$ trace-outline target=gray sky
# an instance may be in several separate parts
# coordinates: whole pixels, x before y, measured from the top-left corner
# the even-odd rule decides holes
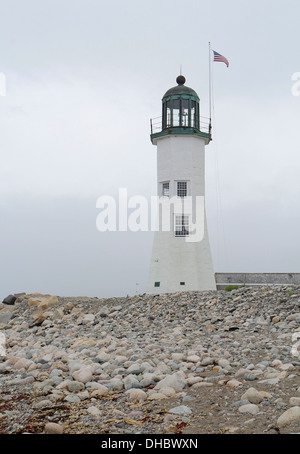
[[[118,232],[101,233],[96,230],[96,200],[100,195],[116,195],[119,188],[128,187],[128,193],[149,197],[156,192],[156,149],[150,142],[149,118],[161,115],[161,97],[175,82],[181,64],[187,83],[200,95],[202,115],[208,116],[208,41],[212,41],[212,48],[229,58],[230,68],[221,63],[213,63],[213,140],[206,150],[206,204],[215,271],[300,272],[299,208],[300,188],[300,135],[299,120],[300,98],[292,95],[292,74],[300,71],[299,52],[299,27],[300,5],[298,0],[227,1],[171,0],[141,2],[136,0],[65,0],[21,1],[0,1],[0,72],[6,76],[6,96],[0,98],[0,299],[10,293],[39,291],[62,295],[116,296],[145,292],[153,236],[151,232],[126,233]]]

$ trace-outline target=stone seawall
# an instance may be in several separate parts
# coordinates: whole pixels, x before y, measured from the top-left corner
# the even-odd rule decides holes
[[[285,285],[300,285],[300,273],[215,273],[215,278],[218,290],[224,289],[228,285],[244,285],[248,286]]]

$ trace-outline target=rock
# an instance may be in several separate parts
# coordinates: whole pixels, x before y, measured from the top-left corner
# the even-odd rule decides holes
[[[260,380],[258,383],[264,384],[275,385],[279,383],[279,378],[272,378],[270,379]]]
[[[164,418],[164,424],[167,424],[174,421],[177,417],[176,415],[171,414],[167,414]]]
[[[33,404],[33,408],[38,409],[48,408],[52,406],[52,401],[47,399],[46,400],[42,400]]]
[[[13,314],[11,312],[4,309],[0,313],[0,324],[4,324],[4,325],[8,323],[12,318]]]
[[[183,361],[185,355],[182,353],[172,353],[172,359],[177,362],[179,362]]]
[[[107,387],[113,391],[122,391],[124,388],[124,384],[122,380],[120,379],[112,379],[108,384],[107,382]]]
[[[192,355],[187,357],[187,362],[191,362],[196,363],[202,360],[201,359],[198,355]]]
[[[90,406],[89,408],[88,406],[87,412],[93,416],[99,416],[101,415],[101,411],[95,406]]]
[[[245,373],[244,378],[245,380],[250,381],[254,381],[258,379],[259,378],[255,375],[251,373]]]
[[[71,394],[67,396],[66,396],[64,400],[70,404],[75,404],[80,402],[81,401],[80,397],[79,397],[76,395]]]
[[[82,382],[76,381],[70,381],[67,385],[68,392],[69,391],[73,393],[75,392],[76,393],[84,389],[84,384]]]
[[[95,345],[97,343],[92,339],[80,337],[75,341],[71,347],[71,348],[75,349],[83,347],[91,347]]]
[[[169,410],[169,413],[181,416],[190,416],[188,415],[192,414],[192,410],[189,407],[182,405],[181,406],[175,407]]]
[[[147,393],[140,389],[131,389],[126,392],[127,393],[128,393],[130,401],[131,400],[138,400],[138,401],[142,400],[142,401],[147,399],[148,395],[147,397]]]
[[[250,403],[255,404],[257,404],[261,403],[264,399],[264,398],[259,391],[257,391],[254,387],[250,388],[242,395],[241,399],[247,399]]]
[[[168,387],[173,388],[175,392],[179,392],[183,390],[187,384],[187,380],[185,379],[181,373],[177,372],[171,375],[167,375],[165,378],[158,382],[154,389],[159,390],[163,388]]]
[[[77,395],[80,399],[82,401],[86,400],[90,398],[89,392],[86,389],[85,391],[79,392]]]
[[[201,381],[196,383],[191,386],[192,389],[197,389],[207,387],[213,387],[213,383]]]
[[[294,368],[296,367],[292,364],[290,363],[286,363],[281,365],[280,364],[279,369],[283,371],[288,371],[296,369]]]
[[[79,382],[84,383],[84,384],[92,380],[93,375],[91,367],[85,367],[73,373],[73,377]]]
[[[268,392],[264,391],[259,391],[260,394],[264,399],[269,400],[273,398],[272,394]]]
[[[280,366],[282,363],[283,362],[278,359],[275,359],[270,365],[273,367]]]
[[[167,399],[167,396],[165,394],[158,392],[154,392],[148,395],[148,400],[160,400]]]
[[[63,310],[61,309],[55,309],[52,314],[51,319],[55,321],[60,320],[62,320],[64,316]]]
[[[7,297],[3,299],[2,303],[8,305],[14,305],[17,298],[15,297],[17,296],[12,295],[8,295]]]
[[[200,366],[206,366],[214,364],[214,362],[212,358],[208,357],[207,357],[203,359],[200,364],[202,365]]]
[[[285,427],[290,424],[299,423],[300,421],[300,406],[294,406],[284,412],[277,420],[277,426],[279,429],[283,429]]]
[[[218,365],[224,369],[226,370],[230,370],[231,368],[230,363],[227,359],[223,358],[219,360],[218,361]]]
[[[134,388],[141,388],[141,386],[139,382],[135,376],[131,375],[128,375],[124,380],[124,386],[126,390],[128,390]]]
[[[38,305],[38,310],[40,311],[44,311],[49,308],[54,307],[57,303],[58,305],[58,300],[57,296],[51,296],[53,295],[47,297],[43,297],[41,300],[41,301]]]
[[[239,407],[239,412],[244,413],[248,413],[254,415],[256,415],[259,411],[259,407],[257,405],[253,404],[250,403],[250,404],[243,405]]]
[[[172,387],[165,386],[160,389],[160,393],[164,394],[166,397],[170,397],[174,396],[176,392],[175,391]]]
[[[95,319],[95,318],[94,314],[87,314],[83,317],[82,322],[82,324],[85,325],[89,323],[93,323]]]
[[[110,356],[107,352],[103,351],[102,351],[97,354],[96,359],[98,359],[100,363],[104,363],[110,360]]]
[[[229,380],[226,384],[226,386],[232,387],[232,388],[241,386],[242,384],[242,383],[235,379],[233,379]]]
[[[250,404],[250,402],[246,399],[242,399],[244,400],[237,401],[232,403],[231,405],[234,407],[239,406],[239,407],[242,406]]]
[[[16,370],[27,369],[33,364],[34,364],[33,361],[30,360],[25,358],[21,358],[14,364],[13,368]]]
[[[59,424],[55,423],[52,423],[50,422],[46,424],[45,427],[44,432],[45,430],[45,434],[63,434],[63,426]]]
[[[240,378],[244,377],[245,373],[248,373],[247,369],[243,368],[240,368],[235,374],[235,378]]]
[[[29,298],[28,301],[28,305],[29,307],[38,306],[41,301],[41,298],[37,297],[32,297],[34,298]]]
[[[191,377],[187,378],[187,383],[190,387],[191,386],[204,380],[203,379],[203,378],[198,376],[196,377]]]
[[[155,382],[155,375],[152,373],[146,373],[142,375],[144,376],[143,377],[140,383],[143,388],[145,388],[149,386],[154,384]]]
[[[299,406],[300,408],[300,397],[291,397],[289,401],[290,405],[295,406]]]
[[[141,368],[140,364],[133,364],[127,369],[127,373],[132,374],[138,375],[142,373],[144,371]]]
[[[102,385],[99,384],[99,387],[91,392],[91,397],[94,397],[99,398],[108,394],[109,393],[109,389],[106,386]]]
[[[69,380],[64,380],[60,383],[57,385],[56,389],[61,390],[67,389],[68,384],[72,382],[72,380],[67,379]]]

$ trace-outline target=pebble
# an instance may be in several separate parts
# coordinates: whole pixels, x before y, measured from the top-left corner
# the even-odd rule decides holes
[[[188,407],[183,405],[176,407],[170,409],[169,411],[172,415],[173,414],[181,416],[190,416],[188,415],[192,414],[192,410]]]
[[[218,402],[225,421],[228,409],[235,411],[237,419],[248,413],[256,417],[259,413],[274,412],[273,419],[278,421],[278,427],[288,427],[287,420],[297,421],[300,404],[299,369],[300,359],[293,348],[292,334],[300,332],[300,287],[294,287],[291,297],[288,286],[278,286],[270,288],[241,288],[232,292],[221,291],[193,292],[162,295],[139,295],[121,298],[58,297],[50,295],[22,294],[13,306],[0,305],[0,331],[5,334],[6,348],[5,356],[0,358],[0,390],[9,387],[30,388],[32,392],[32,407],[36,412],[61,404],[76,408],[79,404],[87,406],[83,419],[97,416],[98,420],[107,416],[96,406],[115,395],[123,401],[118,408],[120,431],[134,429],[134,424],[125,423],[129,410],[128,403],[139,406],[137,415],[143,419],[143,407],[164,404],[171,417],[163,416],[171,424],[175,414],[186,418],[193,411],[180,403],[194,405],[197,393],[206,396],[207,402]],[[10,422],[6,431],[13,431],[18,424],[14,409],[9,411]],[[219,399],[223,392],[231,397]],[[249,387],[250,382],[255,382],[254,387]]]
[[[69,383],[68,381],[67,387],[68,391],[73,392],[71,393],[78,392],[84,389],[84,384],[80,382],[76,381],[70,381]]]
[[[186,378],[180,373],[178,372],[175,373],[171,375],[168,375],[160,381],[158,383],[155,387],[155,389],[160,390],[165,387],[172,388],[175,392],[179,392],[183,390],[186,386],[187,382]]]
[[[292,424],[296,422],[300,422],[300,406],[294,406],[284,412],[277,420],[277,426],[280,430],[281,429],[290,424]]]
[[[231,379],[233,380],[229,380],[226,384],[228,387],[232,387],[232,388],[241,386],[242,384],[241,382],[235,379]]]
[[[254,404],[250,403],[251,404],[241,405],[239,408],[239,412],[244,413],[249,413],[253,415],[256,415],[260,411],[258,406]]]
[[[299,406],[300,408],[300,397],[291,397],[289,401],[289,404],[293,406]]]
[[[47,423],[45,426],[45,431],[44,429],[45,434],[63,434],[63,426],[59,424],[55,423]]]
[[[146,400],[147,398],[147,393],[144,391],[140,389],[131,389],[125,393],[128,393],[130,400],[138,400],[138,401],[142,400]]]
[[[93,416],[97,416],[101,415],[101,411],[95,406],[89,406],[87,410],[89,414],[91,414]]]
[[[251,373],[245,373],[244,378],[245,380],[250,381],[254,381],[258,379],[259,378],[255,375]]]
[[[264,399],[263,395],[258,391],[254,388],[249,388],[241,397],[241,399],[247,399],[250,403],[254,404],[258,404],[262,402]]]

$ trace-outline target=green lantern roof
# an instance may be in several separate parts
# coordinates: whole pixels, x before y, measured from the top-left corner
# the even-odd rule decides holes
[[[191,88],[184,85],[186,80],[184,76],[181,75],[177,77],[176,81],[178,85],[168,90],[163,97],[163,100],[170,97],[180,95],[185,95],[193,98],[199,101],[199,98],[196,92]]]

